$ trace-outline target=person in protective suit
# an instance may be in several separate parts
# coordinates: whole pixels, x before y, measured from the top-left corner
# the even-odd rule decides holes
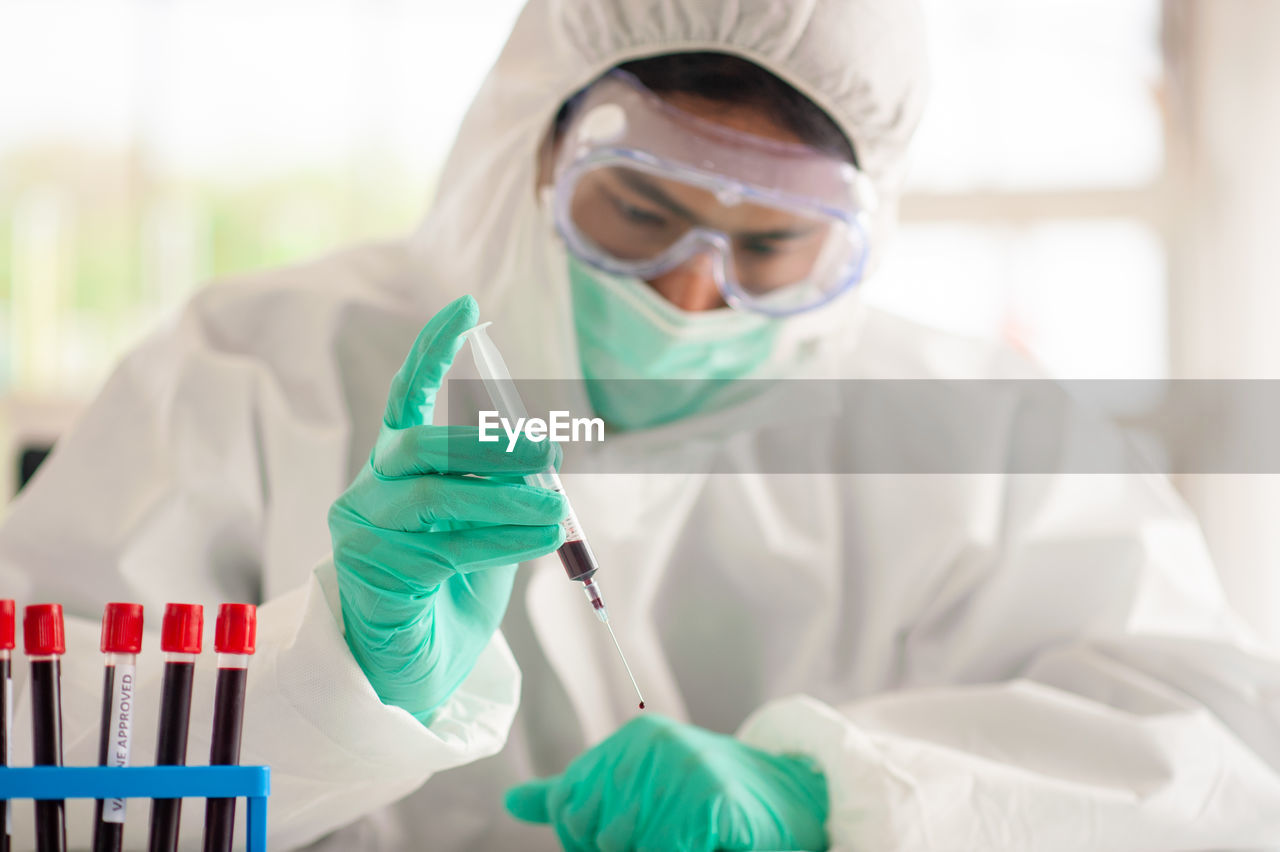
[[[908,144],[924,102],[920,11],[904,0],[530,0],[463,122],[429,215],[410,238],[354,248],[309,264],[212,285],[127,357],[10,512],[0,532],[0,577],[9,596],[65,604],[69,648],[94,646],[104,601],[260,601],[258,651],[250,669],[242,761],[273,767],[268,834],[274,849],[591,850],[839,849],[922,850],[1196,849],[1280,844],[1280,665],[1259,652],[1226,606],[1194,520],[1158,475],[1010,471],[1009,436],[1022,411],[1014,403],[983,406],[963,471],[867,471],[866,458],[894,457],[914,434],[878,407],[850,419],[754,401],[719,392],[683,392],[681,382],[709,378],[716,388],[785,386],[779,379],[882,380],[1037,379],[1037,372],[1011,353],[916,326],[866,306],[857,293],[888,241]],[[519,379],[549,379],[610,427],[587,470],[565,463],[564,483],[598,558],[614,625],[653,712],[645,716],[601,629],[556,562],[566,501],[522,478],[563,461],[552,443],[482,444],[471,420],[449,417],[446,371],[466,372],[460,334],[484,319]],[[63,676],[67,763],[93,764],[101,660],[69,653]],[[160,655],[143,653],[138,674],[138,744],[153,733]],[[208,748],[211,667],[203,668],[192,713],[191,760]],[[630,380],[670,383],[667,394],[629,394]]]

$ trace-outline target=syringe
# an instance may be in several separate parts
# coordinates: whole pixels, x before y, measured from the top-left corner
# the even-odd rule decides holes
[[[563,494],[568,505],[568,516],[562,523],[566,539],[557,552],[569,579],[583,583],[583,589],[596,616],[606,626],[640,701],[639,708],[645,710],[645,702],[610,624],[607,610],[594,577],[599,567],[555,468],[550,468],[525,477],[527,483]],[[523,422],[527,417],[527,411],[502,357],[485,330],[492,323],[485,322],[463,333],[462,337],[468,341],[479,374],[498,415],[509,423]]]

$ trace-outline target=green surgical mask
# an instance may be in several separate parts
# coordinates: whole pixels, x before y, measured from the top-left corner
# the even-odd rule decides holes
[[[737,379],[758,378],[773,351],[778,321],[725,308],[700,312],[681,311],[642,280],[609,275],[591,268],[569,254],[569,273],[580,362],[592,406],[613,429],[630,430],[647,428],[727,406],[744,398],[750,386],[735,383]]]

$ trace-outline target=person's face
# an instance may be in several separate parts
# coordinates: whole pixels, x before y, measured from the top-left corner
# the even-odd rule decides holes
[[[802,264],[807,269],[821,244],[823,234],[808,221],[792,220],[787,214],[764,207],[741,205],[727,209],[709,192],[670,181],[652,180],[634,173],[629,176],[601,169],[593,178],[599,185],[586,186],[574,197],[575,219],[600,222],[600,217],[625,214],[636,227],[619,230],[619,240],[665,239],[664,233],[678,234],[692,226],[709,226],[730,235],[740,267],[745,258],[755,269],[740,269],[740,276],[753,274],[761,281],[761,289],[768,289],[768,278],[791,282],[789,265]],[[705,251],[646,282],[671,303],[685,311],[702,311],[725,307],[714,279],[714,257]],[[730,105],[689,95],[675,94],[662,97],[682,111],[735,130],[779,141],[803,142],[756,107]],[[609,250],[620,257],[646,252],[645,245],[609,245]]]

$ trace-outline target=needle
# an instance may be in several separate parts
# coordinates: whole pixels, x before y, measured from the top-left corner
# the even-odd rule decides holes
[[[604,622],[609,631],[611,637],[633,686],[639,699],[639,709],[645,709],[645,703],[636,681],[610,623],[606,620]]]

